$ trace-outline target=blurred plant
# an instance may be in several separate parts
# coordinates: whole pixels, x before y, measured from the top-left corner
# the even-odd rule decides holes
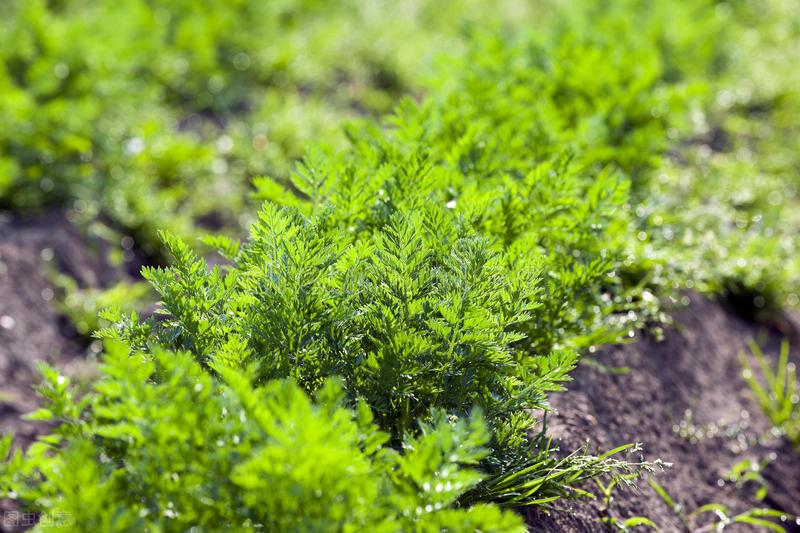
[[[748,358],[742,353],[741,358],[743,369],[743,376],[756,400],[773,425],[782,432],[793,445],[800,449],[800,387],[794,363],[789,362],[789,341],[783,340],[778,359],[774,367],[754,341],[750,341],[750,350],[758,365],[760,378],[758,378]]]
[[[383,163],[382,147],[368,154],[363,146],[380,138],[369,123],[340,134],[343,122],[390,109],[399,95],[426,90],[422,106],[404,105],[387,121],[393,130],[385,139],[398,151],[416,152],[425,144],[437,173],[458,168],[463,175],[437,175],[437,199],[463,210],[464,203],[489,202],[489,209],[511,209],[509,216],[486,229],[505,240],[549,213],[518,219],[514,208],[545,199],[551,216],[586,217],[584,229],[599,223],[606,229],[591,252],[605,252],[604,265],[584,266],[584,293],[595,293],[578,312],[601,324],[596,334],[586,333],[580,344],[594,347],[644,325],[666,319],[658,302],[691,287],[725,296],[758,319],[800,301],[800,259],[796,257],[798,225],[795,137],[800,107],[793,80],[762,69],[783,60],[800,64],[794,45],[800,36],[786,0],[769,0],[760,11],[745,2],[718,5],[708,0],[639,2],[620,0],[611,3],[538,1],[532,8],[509,0],[490,7],[468,0],[449,0],[446,6],[421,0],[405,6],[368,2],[325,4],[299,0],[268,5],[261,2],[208,2],[201,8],[186,0],[109,2],[12,0],[0,7],[0,115],[7,126],[0,135],[0,206],[19,210],[51,205],[67,207],[79,222],[102,220],[131,234],[144,255],[159,257],[158,228],[194,240],[198,223],[233,235],[249,224],[250,179],[257,175],[255,200],[276,199],[275,187],[296,188],[290,173],[295,161],[313,145],[325,144],[351,165],[364,156],[371,172]],[[536,166],[567,154],[573,154],[572,172],[582,175],[580,188],[528,190],[517,183]],[[566,200],[590,190],[603,205],[597,212],[588,202],[576,210]],[[436,48],[448,48],[450,59],[428,69]],[[583,231],[565,253],[581,255]],[[541,27],[523,29],[530,13],[535,13]],[[332,184],[348,172],[332,166]],[[759,24],[758,40],[748,33],[753,22]],[[488,19],[506,23],[486,32]],[[540,236],[538,246],[550,247],[548,236]],[[604,327],[613,321],[617,331],[610,336]]]
[[[683,505],[676,503],[663,486],[659,484],[651,478],[649,484],[664,502],[677,516],[687,530],[699,533],[710,531],[723,531],[728,527],[737,524],[745,524],[780,533],[788,532],[781,524],[786,522],[800,519],[778,510],[767,508],[751,508],[737,514],[733,513],[727,506],[715,503],[705,504],[688,513]],[[704,517],[709,514],[713,514],[714,518],[710,521],[704,520],[705,524],[698,524],[699,517]]]
[[[761,502],[766,498],[768,491],[768,484],[762,473],[763,470],[775,457],[768,457],[760,461],[750,458],[746,458],[733,465],[727,475],[728,479],[735,483],[736,488],[740,489],[747,484],[756,485],[755,498]]]
[[[100,317],[102,311],[111,308],[119,309],[127,313],[145,310],[154,297],[148,284],[144,282],[132,282],[124,280],[104,289],[90,287],[81,289],[73,278],[65,274],[58,273],[48,277],[56,290],[55,301],[55,308],[70,320],[80,334],[87,337],[92,335],[96,331],[107,327],[111,324]]]
[[[782,522],[790,519],[788,514],[777,510],[766,508],[752,508],[737,514],[732,513],[726,505],[712,503],[704,505],[692,512],[690,516],[697,517],[710,513],[715,516],[713,521],[695,530],[699,533],[707,531],[723,531],[729,526],[736,524],[745,524],[780,533],[785,533],[788,531],[781,525],[767,518],[777,519]]]
[[[146,1],[8,0],[0,8],[0,117],[6,126],[0,134],[0,208],[26,210],[49,206],[73,210],[79,220],[108,219],[127,230],[147,254],[158,253],[155,229],[166,227],[185,237],[193,237],[193,223],[214,220],[236,230],[243,225],[250,176],[267,173],[285,179],[292,161],[301,156],[309,139],[325,139],[341,146],[340,124],[358,116],[387,110],[399,94],[418,87],[438,46],[446,42],[453,53],[460,48],[461,20],[491,14],[509,18],[509,6],[490,7],[468,0],[449,0],[450,7],[424,0],[401,6],[380,2],[342,2],[330,4],[307,0],[274,3],[215,0],[200,5],[184,0]]]

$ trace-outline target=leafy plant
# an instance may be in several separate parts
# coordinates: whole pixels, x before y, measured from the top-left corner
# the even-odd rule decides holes
[[[789,441],[796,447],[800,447],[800,383],[797,378],[795,365],[789,361],[789,341],[783,340],[778,360],[773,367],[756,342],[750,341],[750,350],[758,365],[761,379],[758,378],[746,355],[740,355],[743,367],[743,376],[756,400],[773,425],[784,433]]]
[[[412,530],[425,531],[456,530],[523,531],[519,516],[485,504],[460,509],[457,498],[483,479],[475,467],[486,454],[489,437],[479,412],[457,421],[436,410],[418,427],[417,436],[403,438],[402,452],[386,445],[389,437],[375,426],[369,407],[361,401],[352,409],[345,408],[342,384],[334,380],[322,384],[314,401],[288,379],[255,387],[250,374],[221,365],[217,368],[219,379],[211,376],[188,354],[155,349],[145,356],[120,343],[107,344],[101,377],[90,394],[76,400],[66,378],[44,366],[45,383],[39,388],[48,403],[31,417],[56,423],[54,433],[22,453],[14,452],[0,467],[0,496],[30,502],[38,512],[65,517],[73,529],[132,531],[151,529],[180,532],[193,526],[204,530],[229,529],[247,531],[262,529],[330,531],[370,529],[380,531]],[[10,453],[11,436],[6,436],[0,446],[4,460]],[[37,530],[55,530],[63,524],[40,523]]]
[[[92,394],[75,401],[61,377],[45,368],[47,407],[33,417],[60,422],[55,433],[2,465],[3,491],[47,512],[71,512],[81,529],[310,529],[515,529],[519,519],[485,503],[546,505],[560,497],[586,495],[579,485],[605,474],[612,479],[598,485],[606,497],[631,474],[659,466],[618,460],[627,445],[598,456],[558,453],[532,412],[548,409],[547,394],[561,390],[581,352],[632,338],[643,325],[664,319],[660,303],[691,287],[722,295],[757,316],[797,302],[798,284],[796,171],[797,79],[760,71],[800,49],[790,1],[769,0],[758,14],[744,2],[685,1],[536,3],[541,27],[520,31],[526,19],[487,31],[453,23],[455,8],[475,7],[475,18],[495,9],[455,0],[394,8],[391,3],[288,1],[141,2],[13,0],[0,6],[0,115],[7,126],[0,134],[0,207],[22,210],[51,205],[70,208],[78,219],[124,229],[149,256],[171,255],[171,266],[143,271],[163,301],[157,316],[143,321],[131,310],[139,289],[120,285],[105,294],[88,287],[78,308],[63,301],[62,310],[89,329],[98,326],[83,304],[118,304],[100,317],[113,325],[98,334],[127,344],[110,344],[103,379]],[[784,355],[777,370],[763,369],[767,386],[749,380],[761,404],[793,440],[797,387]],[[223,233],[249,224],[248,203],[266,201],[246,243],[220,236],[207,239],[227,260],[212,270],[181,238],[198,236],[198,223],[221,227]],[[738,515],[714,503],[692,514],[716,513],[715,528],[735,523],[770,524],[771,510],[754,509]],[[442,38],[454,52],[424,84],[420,61]],[[424,100],[404,99],[381,123],[366,116],[339,134],[343,121],[388,109],[399,95],[424,85]],[[646,518],[609,517],[620,529],[649,524]],[[752,20],[758,20],[757,43],[748,37]],[[61,287],[77,295],[69,279]]]
[[[762,473],[763,469],[772,461],[772,458],[767,457],[760,461],[750,458],[743,459],[732,466],[727,476],[730,481],[734,482],[737,489],[741,489],[745,485],[749,483],[756,486],[755,498],[760,501],[766,498],[768,491],[768,484]]]
[[[55,289],[55,308],[70,320],[80,334],[89,337],[96,331],[110,325],[100,317],[102,311],[109,308],[116,308],[129,313],[139,310],[140,312],[153,297],[150,288],[146,283],[123,280],[106,289],[91,287],[83,288],[78,286],[77,282],[70,276],[53,270],[49,278]]]
[[[714,521],[698,529],[699,532],[708,531],[722,531],[729,526],[735,524],[746,524],[759,527],[765,530],[775,531],[781,533],[785,533],[787,529],[767,518],[774,518],[785,521],[787,518],[787,514],[783,512],[767,508],[752,508],[738,514],[733,513],[724,505],[711,503],[701,506],[692,513],[693,517],[711,513],[715,515]]]
[[[364,397],[380,426],[397,446],[434,407],[457,419],[466,417],[478,405],[490,421],[492,453],[481,464],[490,475],[477,493],[482,498],[519,504],[539,502],[571,493],[571,487],[593,476],[628,469],[651,468],[651,464],[629,464],[607,457],[594,458],[577,455],[558,460],[544,437],[530,441],[527,435],[538,427],[531,410],[547,408],[547,393],[560,390],[576,360],[576,354],[563,350],[540,354],[530,352],[525,333],[535,327],[536,297],[539,292],[537,262],[513,261],[500,250],[495,250],[462,219],[433,206],[393,214],[384,226],[360,237],[334,226],[335,216],[327,210],[317,217],[305,218],[295,210],[266,204],[247,241],[241,248],[234,243],[218,242],[233,264],[212,270],[180,240],[165,234],[164,241],[174,259],[172,268],[144,270],[162,300],[161,318],[140,322],[137,317],[109,316],[119,324],[100,333],[102,337],[121,338],[147,353],[153,342],[191,352],[206,368],[252,366],[259,382],[290,377],[312,394],[331,376],[341,376],[350,403]]]

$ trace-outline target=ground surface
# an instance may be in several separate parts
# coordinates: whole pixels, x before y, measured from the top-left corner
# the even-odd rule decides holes
[[[786,317],[775,327],[756,326],[725,310],[721,305],[692,294],[690,306],[676,315],[676,324],[661,343],[648,339],[627,346],[608,349],[597,358],[607,366],[630,368],[628,374],[616,374],[588,365],[579,367],[567,392],[552,399],[559,414],[548,419],[551,432],[562,440],[562,449],[573,449],[588,441],[595,449],[608,449],[627,442],[643,442],[646,459],[659,458],[674,465],[655,478],[687,512],[712,502],[723,504],[738,512],[754,507],[771,507],[800,515],[800,457],[781,439],[764,437],[770,426],[752,399],[741,375],[740,353],[747,352],[747,339],[756,338],[774,353],[781,338],[788,337],[800,345],[796,318]],[[708,522],[708,517],[687,527],[647,484],[638,491],[627,490],[616,493],[613,511],[616,517],[647,516],[665,531],[695,531]],[[603,531],[604,527],[599,521],[605,514],[601,503],[587,505],[579,503],[565,506],[568,512],[549,517],[533,514],[528,518],[533,531],[565,531],[588,532]],[[760,460],[773,454],[775,458],[763,472],[770,489],[763,503],[754,499],[754,485],[744,486],[741,491],[725,479],[731,467],[746,457]],[[679,434],[683,421],[691,421],[685,428],[705,429],[706,436],[696,435],[695,440]],[[752,527],[733,525],[724,531],[754,531]],[[794,524],[783,524],[788,530],[800,531]]]
[[[559,439],[564,450],[576,449],[588,441],[594,449],[608,449],[627,442],[642,442],[647,459],[659,458],[674,465],[656,478],[688,512],[705,503],[720,503],[739,511],[755,506],[769,506],[800,515],[800,457],[779,439],[767,438],[755,443],[770,427],[752,400],[741,377],[740,355],[751,337],[759,338],[773,351],[780,338],[787,337],[800,347],[797,318],[780,320],[779,327],[765,328],[748,322],[703,297],[692,295],[690,306],[676,315],[676,326],[667,332],[663,342],[645,339],[631,345],[607,349],[596,359],[609,367],[627,367],[631,371],[622,375],[584,364],[577,371],[567,393],[558,395],[552,400],[559,413],[549,418],[550,431]],[[26,220],[0,219],[0,433],[15,431],[18,444],[28,444],[42,428],[19,417],[36,406],[31,388],[36,380],[35,359],[45,359],[74,375],[88,372],[85,361],[86,345],[54,310],[41,257],[51,255],[56,265],[83,283],[105,285],[120,273],[106,267],[100,245],[91,243],[57,213]],[[617,491],[613,511],[616,517],[647,516],[665,531],[697,530],[699,523],[688,529],[645,482],[640,491]],[[561,505],[566,512],[548,516],[532,513],[527,517],[532,531],[604,532],[602,503]],[[732,465],[747,457],[760,460],[774,453],[774,459],[763,473],[770,487],[764,503],[755,502],[751,486],[738,491],[730,482],[719,485]],[[716,425],[718,435],[691,440],[675,431],[689,412],[693,426]],[[725,531],[748,531],[742,525]],[[0,501],[0,511],[11,507]]]
[[[100,262],[101,251],[92,247],[87,241],[61,214],[53,213],[28,219],[0,218],[0,433],[14,431],[16,443],[22,445],[29,443],[41,429],[40,425],[22,420],[20,416],[36,406],[36,398],[31,387],[37,380],[36,360],[44,360],[74,374],[82,371],[86,344],[53,308],[52,301],[54,294],[46,275],[45,263],[49,263],[71,275],[81,283],[95,285],[107,283],[114,274]]]

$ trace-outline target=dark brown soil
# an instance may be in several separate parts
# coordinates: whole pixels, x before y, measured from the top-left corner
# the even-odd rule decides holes
[[[53,292],[45,273],[45,260],[51,257],[55,267],[72,276],[84,286],[102,286],[119,274],[103,266],[102,243],[92,243],[82,235],[59,213],[50,213],[27,219],[5,217],[0,220],[0,433],[14,432],[16,445],[28,445],[42,429],[41,425],[23,420],[20,416],[36,408],[37,398],[32,389],[38,380],[37,361],[43,360],[62,369],[68,374],[80,374],[86,370],[85,359],[86,341],[80,338],[66,320],[54,310],[52,304]]]
[[[689,307],[677,314],[675,328],[667,332],[663,342],[647,339],[626,346],[606,349],[596,360],[610,367],[628,367],[631,372],[619,375],[586,363],[579,367],[567,392],[552,398],[557,414],[548,419],[550,430],[561,442],[563,450],[575,449],[587,442],[596,450],[609,449],[628,442],[642,442],[647,460],[659,458],[673,465],[654,478],[688,513],[707,503],[721,503],[736,513],[755,507],[769,507],[800,516],[800,456],[783,439],[767,436],[756,442],[771,426],[753,400],[741,375],[740,354],[747,352],[747,339],[758,339],[765,349],[775,352],[782,336],[798,341],[796,319],[782,319],[780,329],[756,326],[724,310],[721,305],[694,294]],[[636,516],[647,516],[664,531],[698,531],[713,519],[709,514],[684,524],[646,482],[640,482],[640,490],[623,489],[615,493],[612,515],[620,519]],[[554,532],[582,532],[615,531],[600,520],[608,514],[601,499],[586,506],[586,500],[559,506],[566,512],[553,514],[529,513],[528,520],[531,531]],[[761,460],[772,455],[774,459],[763,472],[770,489],[764,501],[755,501],[753,484],[738,489],[726,478],[731,466],[746,458]],[[734,523],[724,531],[759,531],[753,527]],[[782,525],[789,531],[800,530],[792,519]],[[688,433],[696,436],[680,435],[681,423],[686,420]],[[691,427],[707,429],[705,436],[691,431]]]

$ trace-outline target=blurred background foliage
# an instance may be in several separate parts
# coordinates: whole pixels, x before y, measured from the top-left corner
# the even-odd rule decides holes
[[[0,139],[0,206],[18,210],[55,206],[68,207],[78,219],[106,219],[109,225],[130,232],[147,253],[154,253],[156,228],[169,227],[179,234],[190,234],[193,222],[237,224],[245,211],[249,177],[265,174],[285,177],[312,138],[337,146],[343,142],[340,125],[351,118],[387,111],[399,95],[419,91],[438,50],[455,51],[464,44],[459,36],[467,13],[482,19],[499,10],[479,2],[410,2],[228,1],[196,2],[184,0],[151,1],[13,0],[0,6],[0,95],[0,113],[4,126]]]
[[[591,1],[531,0],[362,1],[152,0],[8,0],[0,6],[0,209],[26,215],[45,209],[60,209],[89,234],[159,263],[163,257],[156,233],[160,227],[193,241],[209,229],[240,237],[264,195],[263,183],[277,183],[295,191],[290,177],[297,161],[313,146],[330,155],[349,147],[345,124],[381,120],[402,96],[459,99],[459,88],[486,89],[481,106],[517,105],[498,113],[535,113],[540,133],[526,137],[534,163],[568,149],[599,166],[611,168],[630,182],[629,223],[638,231],[618,234],[629,253],[616,272],[661,297],[692,287],[724,296],[754,316],[767,316],[786,305],[797,305],[800,267],[797,251],[800,102],[800,25],[792,0]],[[94,301],[112,305],[143,297],[140,286],[116,285],[108,295],[60,279],[64,309],[95,317]],[[502,100],[503,86],[484,86],[500,70],[508,72],[508,87],[528,84],[528,93]],[[121,263],[124,253],[107,258]]]

